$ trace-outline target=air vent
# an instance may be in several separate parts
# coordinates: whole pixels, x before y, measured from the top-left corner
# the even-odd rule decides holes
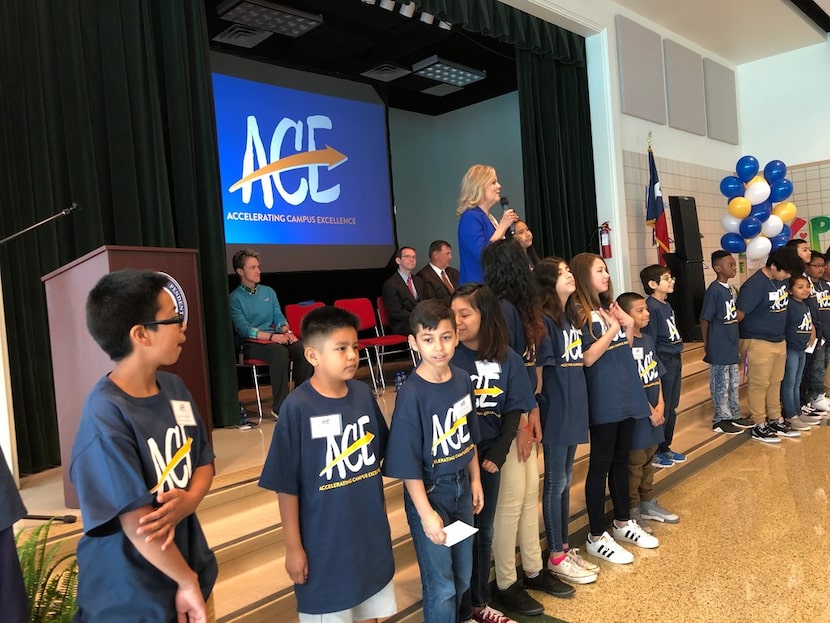
[[[410,70],[397,66],[393,64],[385,63],[361,73],[361,75],[381,82],[389,82],[409,74],[412,73]]]
[[[234,24],[213,38],[213,41],[250,49],[254,47],[272,35],[273,33],[268,31],[262,30],[252,27],[239,24]]]

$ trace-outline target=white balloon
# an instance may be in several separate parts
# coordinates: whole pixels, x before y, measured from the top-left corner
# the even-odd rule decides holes
[[[763,235],[759,235],[748,242],[746,250],[746,255],[748,259],[755,260],[766,258],[771,251],[772,245],[769,239]]]
[[[783,229],[783,222],[780,217],[774,215],[770,215],[763,225],[761,232],[762,235],[768,238],[772,238],[778,235]]]
[[[750,201],[751,205],[757,205],[764,202],[769,198],[771,190],[769,185],[765,180],[760,180],[753,183],[746,187],[744,197]]]
[[[728,213],[726,213],[722,219],[722,226],[726,232],[730,232],[739,233],[740,225],[742,219],[735,217]]]

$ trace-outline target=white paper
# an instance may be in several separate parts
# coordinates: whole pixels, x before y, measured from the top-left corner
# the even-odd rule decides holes
[[[805,348],[805,352],[810,354],[814,353],[815,349],[818,344],[818,340],[814,340],[810,345]]]
[[[444,527],[444,531],[446,535],[446,542],[443,544],[447,547],[451,547],[476,533],[478,529],[460,520],[456,520],[456,521]]]

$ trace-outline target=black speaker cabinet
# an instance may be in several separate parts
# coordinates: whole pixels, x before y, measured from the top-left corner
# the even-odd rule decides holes
[[[703,255],[699,225],[694,197],[670,196],[669,201],[673,228],[676,253],[682,259],[689,261],[703,260]]]
[[[678,329],[685,343],[702,341],[699,320],[705,290],[705,286],[702,260],[694,261],[687,261],[679,257],[679,254],[667,253],[664,257],[668,268],[676,279],[674,292],[668,296],[668,301],[674,310]]]

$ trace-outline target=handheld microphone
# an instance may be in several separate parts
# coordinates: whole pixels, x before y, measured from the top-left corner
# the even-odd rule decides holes
[[[509,203],[509,199],[505,196],[500,197],[500,203],[504,211],[510,208]],[[515,234],[515,222],[509,226],[509,232],[511,236]]]

